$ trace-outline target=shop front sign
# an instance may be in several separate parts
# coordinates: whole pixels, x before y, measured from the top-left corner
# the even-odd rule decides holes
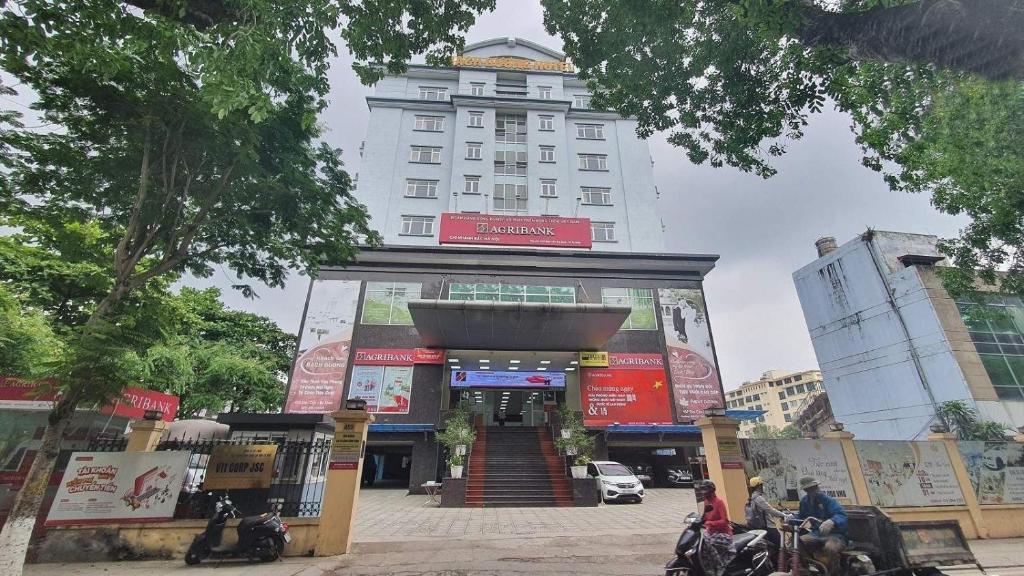
[[[360,348],[355,350],[353,365],[401,366],[411,366],[415,364],[443,365],[444,361],[445,350],[441,349],[418,348],[410,349],[372,349]]]
[[[452,388],[565,388],[565,374],[558,372],[525,372],[503,371],[452,371],[450,384]]]
[[[263,445],[221,445],[214,448],[203,482],[203,490],[240,489],[266,489],[271,485],[275,460],[278,446],[273,443]]]
[[[175,419],[179,404],[179,398],[173,395],[132,387],[123,389],[121,398],[111,404],[98,409],[101,414],[111,414],[131,419],[142,419],[147,411],[160,411],[164,421],[171,422]],[[55,384],[49,380],[39,382],[13,377],[0,377],[0,409],[27,410],[51,410],[58,395]]]
[[[608,367],[609,363],[609,353],[606,351],[581,351],[579,354],[579,367]]]
[[[538,61],[508,57],[480,57],[455,55],[451,60],[452,67],[492,68],[522,70],[551,71],[572,73],[574,69],[570,63],[562,61]]]
[[[460,244],[584,248],[592,248],[590,220],[586,218],[572,218],[529,216],[510,216],[479,214],[443,213],[441,217],[439,239],[440,244]]]
[[[605,368],[585,368],[581,370],[581,391],[585,426],[604,427],[615,424],[630,425],[672,424],[672,416],[668,390],[668,380],[659,354],[614,354],[609,354],[609,366]]]

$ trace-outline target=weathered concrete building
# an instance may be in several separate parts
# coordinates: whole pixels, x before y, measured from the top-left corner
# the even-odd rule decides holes
[[[736,389],[727,392],[726,397],[727,408],[738,410],[750,410],[763,412],[762,416],[741,422],[740,433],[747,436],[756,425],[761,424],[780,430],[793,423],[799,405],[811,394],[823,390],[820,371],[814,370],[796,372],[777,370],[771,370],[762,374],[760,379],[743,383]]]
[[[1024,425],[1024,310],[1020,298],[992,294],[986,301],[986,307],[999,313],[996,321],[979,317],[973,320],[967,303],[956,303],[944,289],[935,267],[946,265],[935,236],[870,230],[837,248],[834,239],[824,238],[818,242],[819,258],[792,274],[836,420],[862,439],[921,439],[928,435],[938,404],[950,400],[964,400],[976,407],[981,417],[1015,426]]]

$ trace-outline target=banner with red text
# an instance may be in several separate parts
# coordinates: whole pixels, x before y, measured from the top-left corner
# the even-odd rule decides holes
[[[454,213],[441,214],[439,244],[465,244],[577,248],[592,248],[592,236],[590,220],[586,218],[570,218],[539,216],[525,216]]]
[[[357,281],[329,280],[315,280],[311,289],[301,333],[297,360],[293,366],[284,413],[326,413],[340,409],[351,347],[352,334],[361,283]]]
[[[668,392],[668,383],[660,354],[621,354],[611,353],[609,357],[609,368],[581,368],[581,391],[585,426],[604,427],[617,423],[627,425],[672,424],[671,404]]]
[[[714,355],[704,299],[700,289],[678,289],[658,289],[658,292],[671,378],[675,400],[676,418],[678,422],[692,422],[702,417],[706,409],[724,407],[724,399]]]

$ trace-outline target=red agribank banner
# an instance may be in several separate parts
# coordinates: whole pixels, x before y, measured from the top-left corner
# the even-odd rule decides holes
[[[361,348],[355,350],[353,364],[360,365],[393,366],[411,366],[415,364],[443,364],[445,351],[440,349],[417,348],[413,349],[369,349]]]
[[[585,368],[581,370],[581,387],[585,426],[605,427],[616,423],[624,425],[653,424],[672,424],[671,404],[668,392],[668,382],[660,354],[614,354],[609,355],[609,368]]]
[[[162,419],[168,422],[174,421],[179,405],[179,397],[151,390],[129,387],[123,390],[122,397],[111,405],[100,408],[100,414],[112,414],[133,419],[142,419],[146,411],[153,410],[162,412]],[[36,382],[15,377],[0,377],[0,409],[27,410],[49,410],[58,395],[48,380],[41,386]]]
[[[472,244],[547,247],[580,248],[591,248],[592,244],[590,219],[584,218],[572,218],[451,213],[442,213],[441,218],[439,240],[440,244]]]

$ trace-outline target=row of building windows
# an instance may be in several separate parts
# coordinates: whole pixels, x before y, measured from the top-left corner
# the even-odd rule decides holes
[[[997,295],[985,295],[982,302],[959,301],[957,305],[977,351],[999,398],[1006,400],[1024,400],[1024,305],[1020,297]]]
[[[435,223],[435,217],[431,216],[411,215],[403,215],[401,235],[408,236],[420,236],[429,237],[434,235]],[[509,191],[508,186],[514,185],[504,185],[501,196],[495,196],[495,206],[501,205],[501,210],[517,210],[522,211],[526,209],[525,199],[515,198],[520,192],[514,189]],[[615,222],[603,222],[591,221],[591,233],[593,242],[616,242]]]
[[[452,283],[449,288],[448,300],[553,303],[576,303],[576,288],[569,286],[539,286],[493,283]],[[408,308],[408,301],[421,298],[421,284],[405,282],[367,282],[360,323],[379,325],[413,325],[412,318]],[[602,288],[602,299],[604,303],[630,307],[632,311],[622,329],[629,330],[657,330],[657,324],[655,319],[653,290],[628,288]]]
[[[778,391],[778,396],[780,400],[821,389],[824,389],[820,382],[807,382]],[[761,394],[754,394],[740,397],[742,390],[734,390],[728,394],[730,398],[735,398],[727,402],[727,405],[732,408],[746,407],[761,400]],[[790,407],[796,409],[796,403],[781,402],[782,411],[787,411]],[[786,379],[792,382],[799,378],[794,377]]]
[[[444,132],[445,116],[415,115],[414,130],[430,132]],[[592,140],[605,140],[605,124],[575,123],[577,139]],[[509,131],[507,126],[503,132],[499,126],[498,134],[500,142],[520,143],[525,142],[525,118],[521,123],[522,131]],[[484,113],[480,111],[469,111],[468,116],[468,127],[484,128],[483,120]],[[539,115],[538,131],[554,131],[554,115]],[[522,135],[521,139],[513,138],[512,134]]]
[[[412,145],[410,151],[409,161],[413,163],[428,164],[440,164],[442,147]],[[582,171],[608,171],[607,154],[578,153],[578,169]],[[495,152],[495,163],[508,167],[508,154],[515,154],[517,164],[522,163],[525,170],[526,153],[522,151],[499,150]],[[466,159],[477,160],[482,160],[482,142],[466,142]],[[540,145],[539,150],[539,161],[543,163],[555,163],[555,146]]]
[[[499,81],[495,87],[495,95],[502,96],[525,97],[530,94],[525,83],[507,81],[503,82]],[[449,88],[436,86],[419,86],[419,100],[445,101],[449,99]],[[573,108],[590,109],[591,97],[587,94],[574,94],[573,99]],[[470,96],[485,96],[486,83],[474,82],[470,84]],[[536,94],[538,99],[552,99],[552,86],[537,86]]]

